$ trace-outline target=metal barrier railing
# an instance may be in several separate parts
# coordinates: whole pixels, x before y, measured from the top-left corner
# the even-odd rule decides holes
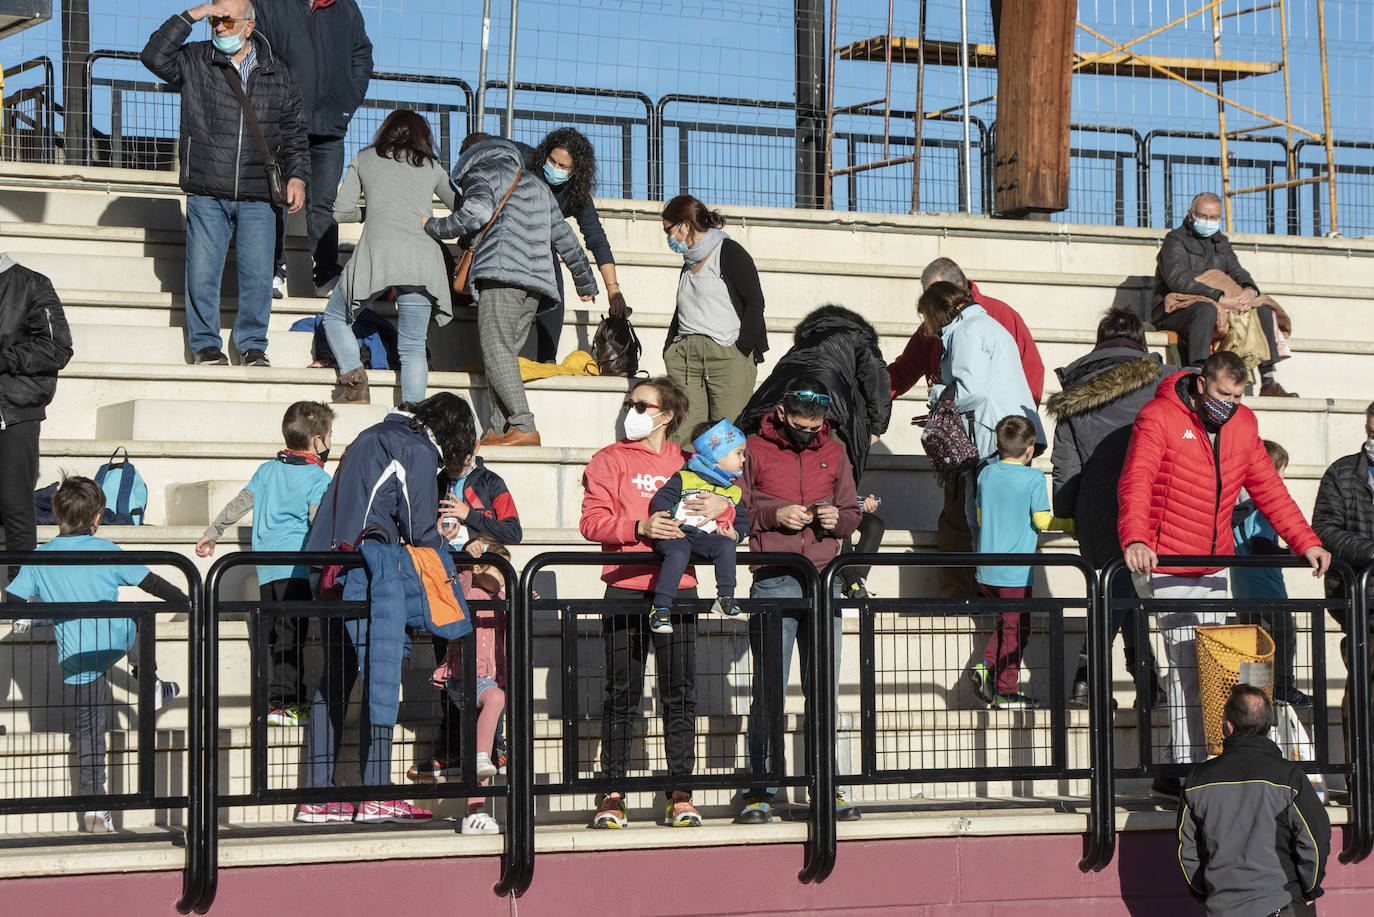
[[[533,767],[528,758],[515,754],[508,767],[511,778],[506,785],[480,786],[476,774],[476,718],[470,708],[462,719],[462,779],[428,784],[365,784],[310,788],[271,788],[267,752],[265,639],[254,639],[264,635],[271,617],[307,615],[325,622],[367,617],[367,601],[229,601],[221,595],[229,571],[247,566],[280,564],[363,566],[361,553],[329,552],[242,552],[223,557],[210,568],[205,581],[206,632],[204,636],[206,719],[206,740],[202,747],[205,772],[203,819],[204,843],[199,850],[202,881],[191,903],[196,912],[204,913],[215,899],[217,880],[218,817],[222,807],[292,803],[356,802],[382,798],[453,799],[481,795],[506,798],[514,810],[517,800],[512,790],[522,769]],[[252,658],[252,718],[250,726],[250,781],[247,793],[226,793],[219,790],[219,622],[224,614],[245,614],[249,616],[250,651]],[[488,553],[477,559],[460,552],[452,554],[458,567],[480,564],[496,567],[504,579],[507,602],[471,602],[471,611],[504,606],[507,610],[507,709],[513,744],[528,724],[516,715],[528,707],[528,699],[520,694],[529,677],[516,681],[520,673],[518,648],[525,638],[515,570],[506,559]],[[505,894],[522,873],[521,845],[533,846],[516,830],[514,812],[506,836],[506,859],[496,893]],[[475,634],[464,638],[462,679],[465,686],[475,682]]]
[[[795,572],[802,584],[804,596],[801,600],[743,599],[740,603],[747,612],[768,614],[767,638],[774,649],[766,654],[771,663],[767,684],[779,687],[764,702],[773,710],[781,711],[780,628],[776,617],[784,608],[805,614],[812,648],[804,731],[806,742],[805,767],[790,777],[781,771],[783,717],[773,717],[769,723],[774,752],[769,756],[768,773],[737,773],[672,777],[673,786],[682,789],[737,789],[743,781],[764,780],[776,786],[799,786],[809,789],[810,837],[799,879],[804,882],[821,882],[830,874],[835,855],[833,743],[818,738],[833,735],[833,711],[831,707],[831,634],[819,615],[819,580],[814,566],[802,556],[782,553],[740,553],[739,564],[766,565]],[[533,796],[584,793],[607,787],[601,777],[581,777],[578,755],[578,620],[583,617],[601,617],[612,614],[648,614],[644,600],[535,598],[534,581],[540,573],[553,567],[614,565],[658,566],[662,557],[653,553],[594,553],[569,551],[540,554],[529,561],[522,572],[520,588],[522,607],[531,619],[536,612],[561,612],[560,630],[563,735],[561,780],[533,785],[525,800],[512,799],[511,826],[529,840],[527,870],[513,887],[517,895],[526,889],[533,869]],[[514,671],[528,679],[533,666],[533,645],[527,630],[516,661],[515,635],[511,635]],[[626,777],[615,782],[627,791],[663,789],[666,778],[657,776]],[[517,736],[512,729],[513,759],[533,760],[532,732]],[[710,606],[710,600],[683,600],[680,609],[698,613]]]
[[[1007,780],[1088,780],[1092,775],[1088,766],[1072,767],[1068,750],[1068,719],[1065,692],[1064,610],[1079,607],[1090,617],[1098,602],[1098,585],[1094,569],[1076,555],[1040,554],[846,554],[832,561],[821,576],[827,609],[832,615],[843,608],[857,608],[859,625],[861,765],[850,774],[840,774],[837,780],[862,785]],[[1014,612],[1044,618],[1048,633],[1048,664],[1044,669],[1049,695],[1042,708],[1050,717],[1050,741],[1047,756],[1045,763],[967,765],[936,763],[905,767],[879,765],[878,715],[878,677],[883,671],[876,650],[878,633],[876,618],[880,613],[911,618],[924,618]],[[1084,587],[1081,597],[943,599],[939,598],[835,598],[835,587],[847,567],[887,567],[923,569],[952,566],[1029,567],[1036,571],[1064,568],[1082,575]],[[935,759],[949,751],[917,741],[911,756],[921,758],[926,750]],[[966,664],[961,657],[953,668],[938,671],[956,676],[962,684]],[[1100,722],[1089,710],[1088,733],[1096,733]]]
[[[55,162],[55,118],[58,102],[56,97],[54,65],[48,56],[40,56],[5,69],[2,76],[11,85],[14,78],[36,68],[43,68],[43,82],[39,86],[18,90],[11,90],[4,98],[5,119],[4,128],[4,140],[7,150],[19,151],[21,145],[14,135],[22,123],[27,121],[32,133],[38,138],[37,151],[39,161],[49,163]],[[34,104],[33,117],[26,117],[19,108],[30,99]]]
[[[1369,853],[1371,816],[1367,774],[1370,765],[1369,704],[1368,612],[1365,593],[1357,591],[1354,570],[1334,559],[1330,573],[1341,582],[1341,594],[1319,599],[1276,599],[1113,597],[1112,580],[1130,573],[1122,560],[1115,560],[1102,571],[1099,588],[1102,612],[1091,622],[1089,648],[1090,706],[1096,709],[1099,721],[1112,722],[1112,685],[1111,622],[1114,611],[1133,610],[1138,645],[1145,645],[1148,615],[1184,611],[1195,613],[1309,615],[1314,760],[1299,762],[1307,773],[1341,775],[1354,782],[1350,795],[1351,842],[1340,858],[1345,862],[1357,862]],[[1117,778],[1186,776],[1192,764],[1162,764],[1154,761],[1150,704],[1137,701],[1138,763],[1130,767],[1117,767],[1110,729],[1094,742],[1094,796],[1101,804],[1095,805],[1088,852],[1079,865],[1085,871],[1101,869],[1111,862],[1115,846],[1114,810]],[[1327,670],[1325,615],[1328,610],[1345,612],[1349,617],[1349,677],[1358,690],[1351,691],[1350,744],[1343,761],[1333,761],[1328,737]],[[1160,556],[1160,569],[1307,568],[1303,558],[1260,556]],[[1148,696],[1148,672],[1140,666],[1134,674],[1137,698]],[[1201,704],[1201,698],[1189,698],[1189,704]]]
[[[205,694],[197,640],[203,626],[201,577],[194,565],[181,554],[152,551],[46,551],[27,553],[0,553],[0,566],[50,567],[137,566],[174,569],[185,578],[186,602],[129,602],[0,604],[0,617],[12,620],[23,617],[54,621],[130,618],[136,622],[135,648],[138,658],[136,685],[136,751],[132,791],[97,794],[33,794],[20,798],[0,797],[0,815],[66,812],[88,810],[186,809],[187,814],[182,903],[190,901],[203,879],[203,861],[194,855],[202,840],[197,814],[203,801],[199,793],[202,761],[195,752],[204,740],[204,722],[197,700]],[[188,657],[187,686],[188,716],[187,739],[189,763],[186,793],[159,792],[157,788],[157,746],[155,714],[157,615],[170,613],[188,615]],[[97,764],[103,770],[107,768],[108,749]],[[26,696],[32,711],[33,695]]]

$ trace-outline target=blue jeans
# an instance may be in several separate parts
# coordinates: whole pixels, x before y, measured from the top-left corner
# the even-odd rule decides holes
[[[231,201],[190,194],[187,199],[186,280],[185,296],[189,347],[194,353],[208,347],[223,347],[220,329],[220,294],[225,262],[231,238],[235,238],[239,294],[237,315],[233,330],[234,345],[241,354],[253,349],[266,350],[272,291],[275,216],[271,203],[256,201]]]
[[[769,771],[771,759],[769,724],[774,715],[780,716],[782,711],[767,711],[764,693],[764,666],[767,660],[764,625],[766,613],[749,615],[751,662],[753,677],[752,694],[746,740],[751,774],[762,775]],[[801,650],[800,664],[804,692],[810,688],[811,645],[808,634],[799,630],[803,619],[796,611],[783,611],[781,619],[782,638],[781,657],[783,683],[781,695],[785,700],[794,644]],[[755,599],[778,599],[801,598],[803,594],[801,582],[793,576],[787,574],[770,577],[754,578],[749,597]],[[834,643],[835,649],[832,661],[835,706],[838,710],[838,689],[842,644],[842,618],[838,615],[833,618]],[[778,789],[754,783],[745,791],[746,795],[774,795]],[[783,758],[783,750],[777,749],[779,760]],[[844,788],[836,787],[837,792],[844,792]],[[836,579],[837,595],[840,581]]]
[[[397,346],[400,358],[399,378],[402,402],[417,402],[425,399],[428,371],[426,349],[427,332],[433,305],[423,293],[400,293],[397,299]],[[353,314],[337,286],[329,299],[323,315],[323,328],[341,375],[362,366],[358,341],[351,330]]]

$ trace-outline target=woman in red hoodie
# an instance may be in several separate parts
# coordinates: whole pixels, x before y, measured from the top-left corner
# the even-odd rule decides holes
[[[629,824],[623,784],[628,767],[634,719],[639,713],[649,644],[655,653],[659,697],[664,719],[665,749],[669,774],[674,778],[690,776],[694,768],[695,732],[695,617],[689,613],[672,615],[672,633],[651,632],[647,621],[659,568],[645,565],[611,564],[602,569],[606,598],[642,602],[644,614],[609,615],[602,620],[608,684],[603,708],[602,769],[609,786],[592,821],[593,828],[621,828]],[[685,464],[680,446],[668,441],[686,415],[689,400],[679,385],[665,376],[639,382],[625,403],[625,438],[596,452],[583,475],[584,496],[579,529],[584,538],[599,543],[604,552],[646,552],[658,540],[684,537],[668,512],[649,513],[650,501],[658,489]],[[678,827],[700,826],[701,818],[691,802],[691,792],[669,786],[665,824]],[[696,598],[696,579],[690,566],[679,581],[678,600]],[[706,516],[713,518],[724,509],[724,499],[705,497]]]

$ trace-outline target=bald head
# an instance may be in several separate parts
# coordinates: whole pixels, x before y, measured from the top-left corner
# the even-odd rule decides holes
[[[1222,213],[1222,202],[1219,196],[1211,192],[1200,192],[1191,201],[1189,211],[1195,218],[1206,219],[1219,219]]]
[[[957,263],[948,257],[942,257],[934,260],[925,267],[921,276],[923,292],[936,282],[947,282],[953,284],[967,292],[972,292],[965,274]]]
[[[1236,684],[1232,689],[1224,707],[1223,716],[1225,725],[1230,728],[1226,735],[1245,736],[1264,736],[1268,734],[1273,723],[1273,713],[1271,701],[1262,690],[1252,685],[1244,684]]]

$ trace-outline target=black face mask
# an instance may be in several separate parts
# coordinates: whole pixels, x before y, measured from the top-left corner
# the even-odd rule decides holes
[[[806,447],[814,441],[820,431],[806,431],[800,430],[785,422],[783,423],[788,437],[793,444],[799,447]]]
[[[318,454],[319,459],[321,463],[327,462],[329,456],[330,450],[331,449],[327,448]]]

